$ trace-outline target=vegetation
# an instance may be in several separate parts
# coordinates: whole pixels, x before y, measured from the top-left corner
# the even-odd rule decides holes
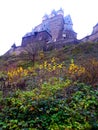
[[[41,42],[36,41],[38,42],[29,43],[25,48],[25,50],[29,57],[29,60],[30,58],[33,63],[33,67],[35,63],[36,58],[35,60],[37,54],[42,50],[43,50],[43,46],[44,42],[39,41]]]
[[[0,72],[0,129],[17,130],[59,130],[98,130],[98,53],[95,47],[98,47],[98,43],[82,43],[78,45],[70,45],[65,47],[58,50],[53,50],[46,52],[40,52],[36,55],[36,59],[34,65],[31,60],[27,54],[22,54],[16,57],[15,55],[7,58],[5,62],[6,57],[1,57],[2,64],[0,64],[1,67]]]

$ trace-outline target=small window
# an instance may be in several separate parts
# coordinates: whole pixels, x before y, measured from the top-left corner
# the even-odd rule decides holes
[[[62,35],[64,39],[66,38],[66,34],[64,34]]]

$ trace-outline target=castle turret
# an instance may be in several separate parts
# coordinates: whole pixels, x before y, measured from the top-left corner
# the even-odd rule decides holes
[[[50,16],[49,14],[49,18],[51,18],[57,15],[56,11],[54,10],[52,10]]]
[[[64,30],[73,30],[73,25],[72,20],[70,15],[66,15],[68,16],[64,17]]]
[[[62,8],[61,8],[57,11],[57,15],[61,15],[64,16],[64,12]]]
[[[64,17],[64,28],[62,36],[64,39],[70,39],[68,38],[74,39],[72,38],[76,39],[77,35],[78,34],[74,32],[73,29],[73,25],[72,20],[70,15],[66,15],[68,16]]]

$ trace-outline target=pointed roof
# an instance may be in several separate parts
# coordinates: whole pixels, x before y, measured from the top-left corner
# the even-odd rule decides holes
[[[61,14],[64,15],[64,12],[62,8],[60,8],[57,12],[57,14]]]
[[[73,25],[72,20],[70,15],[68,15],[64,17],[64,20],[65,24]]]
[[[53,9],[51,13],[52,14],[57,15],[57,12]]]

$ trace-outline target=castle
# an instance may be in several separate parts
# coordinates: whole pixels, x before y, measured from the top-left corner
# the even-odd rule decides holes
[[[22,41],[21,46],[17,47],[14,44],[8,52],[6,52],[6,55],[11,54],[14,52],[16,52],[17,55],[24,51],[24,47],[25,47],[29,44],[33,44],[34,42],[41,41],[46,48],[47,50],[47,47],[52,45],[55,49],[56,48],[62,47],[70,43],[74,44],[82,42],[98,42],[98,23],[93,27],[93,31],[92,31],[91,35],[86,36],[83,38],[79,40],[77,38],[77,34],[73,29],[73,25],[72,20],[70,15],[64,16],[64,12],[62,9],[62,8],[57,11],[53,10],[50,15],[45,14],[42,18],[42,23],[38,25],[30,32],[26,34],[22,37]]]
[[[73,25],[70,15],[68,15],[64,17],[64,12],[61,7],[60,9],[56,11],[54,9],[49,15],[45,14],[42,18],[42,23],[35,27],[32,31],[32,32],[27,33],[24,37],[23,35],[22,41],[22,45],[23,47],[30,43],[32,43],[36,41],[43,41],[47,43],[51,42],[55,42],[61,40],[65,40],[63,41],[69,42],[69,41],[73,42],[77,40],[77,34],[73,29]]]

